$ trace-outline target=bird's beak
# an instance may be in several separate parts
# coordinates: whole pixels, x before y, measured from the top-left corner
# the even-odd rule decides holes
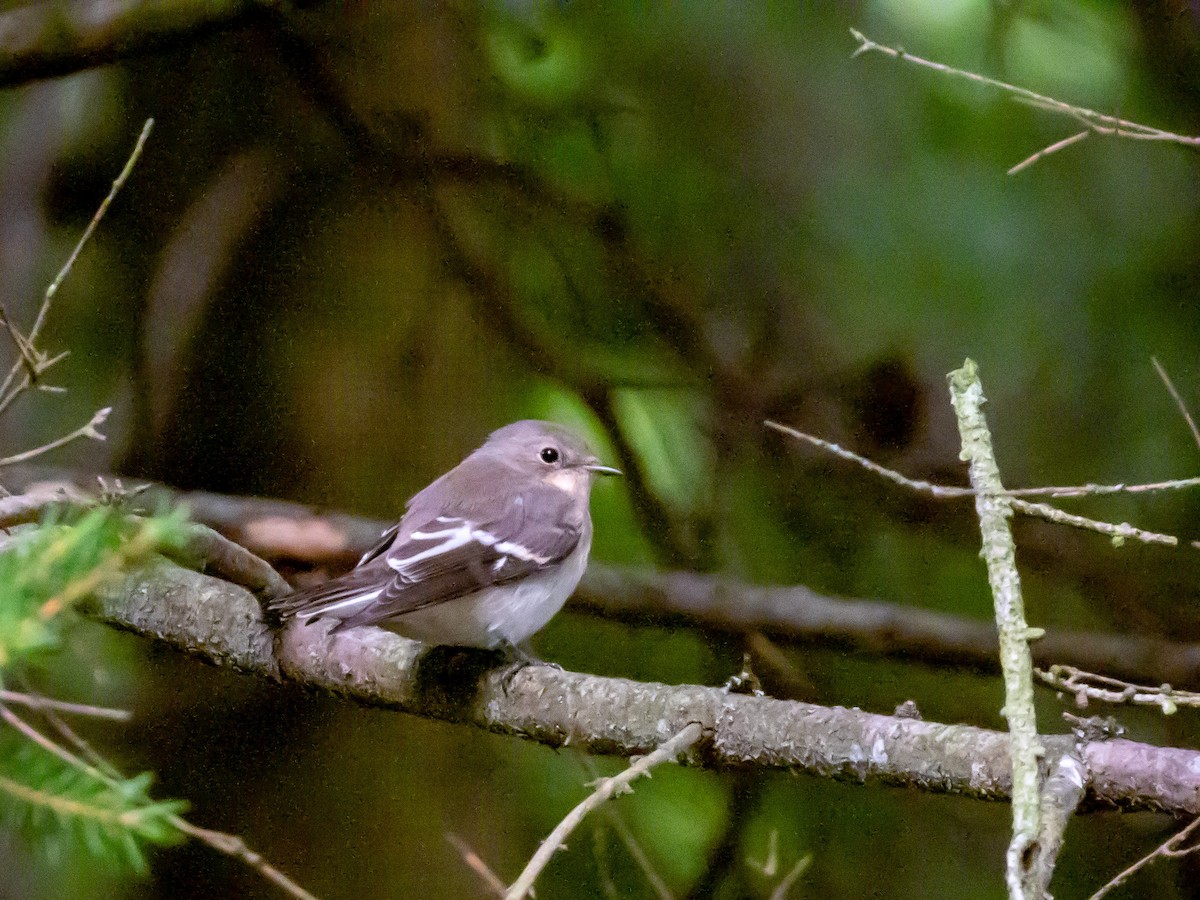
[[[587,471],[598,474],[612,476],[619,476],[624,475],[619,469],[601,464],[597,461],[586,464],[582,467]]]

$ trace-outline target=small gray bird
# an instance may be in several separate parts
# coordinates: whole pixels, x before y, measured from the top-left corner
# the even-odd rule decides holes
[[[310,623],[324,618],[337,620],[334,630],[361,625],[377,625],[428,644],[488,648],[514,648],[544,626],[563,606],[585,571],[593,533],[588,500],[595,475],[620,475],[619,470],[601,464],[580,439],[560,425],[526,419],[494,431],[480,448],[409,500],[404,515],[349,573],[316,587],[279,598],[270,605],[284,617]]]

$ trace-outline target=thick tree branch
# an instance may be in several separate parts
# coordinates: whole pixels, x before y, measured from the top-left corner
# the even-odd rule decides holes
[[[641,570],[592,563],[568,609],[620,620],[677,627],[699,627],[733,633],[760,632],[781,643],[832,645],[862,653],[936,665],[962,667],[988,673],[998,672],[995,623],[885,602],[825,596],[803,586],[759,586],[719,575]],[[194,519],[211,527],[264,558],[340,570],[349,568],[391,522],[317,510],[294,502],[176,490],[158,484],[144,495],[144,506],[153,509],[159,503],[186,503]],[[1050,631],[1031,647],[1035,664],[1044,669],[1061,663],[1131,682],[1200,689],[1200,644],[1097,632]],[[35,487],[46,504],[65,496],[73,501],[96,486],[95,476],[73,470],[34,465],[13,467],[4,472],[4,486],[15,492]],[[42,503],[11,498],[0,501],[0,527],[34,519]]]
[[[606,617],[676,626],[691,625],[736,632],[759,631],[780,642],[832,645],[865,653],[937,665],[962,667],[988,673],[997,672],[998,641],[995,623],[886,602],[823,595],[804,586],[761,586],[718,575],[683,572],[658,572],[592,564],[569,608]],[[1200,645],[1149,637],[1053,630],[1031,646],[1035,663],[1042,667],[1067,659],[1091,659],[1094,666],[1088,671],[1142,673],[1144,682],[1189,687],[1200,686]],[[1113,675],[1131,681],[1140,680],[1126,675]]]
[[[1008,735],[999,732],[730,693],[718,688],[666,685],[592,676],[533,664],[508,677],[489,654],[445,648],[430,649],[376,628],[361,628],[330,635],[324,626],[291,626],[277,635],[265,624],[258,602],[245,589],[160,561],[108,588],[96,602],[95,615],[112,625],[160,640],[214,662],[272,678],[284,678],[364,704],[462,723],[555,746],[573,745],[591,753],[627,756],[647,753],[693,722],[701,724],[705,737],[687,754],[686,763],[713,768],[781,768],[854,783],[876,782],[991,800],[1010,798]],[[1090,777],[1085,806],[1200,813],[1200,753],[1117,740],[1082,746],[1079,756]],[[1073,735],[1045,737],[1049,758],[1057,759],[1075,747]]]

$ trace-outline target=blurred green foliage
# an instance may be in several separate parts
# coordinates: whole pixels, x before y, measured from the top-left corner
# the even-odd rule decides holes
[[[159,122],[144,160],[54,309],[49,338],[72,351],[66,400],[31,404],[7,438],[22,447],[58,435],[97,405],[114,405],[112,449],[85,447],[82,463],[209,489],[280,495],[385,517],[498,426],[521,416],[552,418],[580,429],[628,478],[595,491],[596,557],[608,561],[698,568],[987,618],[990,608],[970,506],[928,502],[776,437],[760,425],[769,416],[847,445],[918,478],[962,480],[943,376],[969,355],[980,362],[1002,470],[1010,485],[1156,480],[1190,473],[1197,450],[1148,361],[1155,354],[1196,406],[1198,161],[1188,149],[1093,135],[1010,178],[1007,168],[1081,127],[981,87],[870,54],[854,59],[850,31],[1076,103],[1186,133],[1200,132],[1200,25],[1183,4],[873,0],[852,4],[326,3],[83,74],[8,92],[0,103],[0,265],[11,310],[25,313],[104,191],[145,115]],[[136,662],[146,715],[119,750],[161,773],[166,793],[196,797],[202,820],[239,833],[321,896],[469,894],[479,886],[442,831],[454,831],[508,878],[582,791],[570,756],[458,729],[291,698],[166,656]],[[678,895],[764,896],[774,882],[757,870],[774,831],[781,867],[814,856],[791,896],[998,897],[1007,809],[777,775],[752,784],[736,776],[671,771],[615,804]],[[1017,522],[1031,623],[1200,639],[1196,561],[1185,551],[1109,546],[1105,539]],[[914,698],[928,718],[1002,726],[995,680],[820,649],[783,651],[791,674],[816,701],[885,711]],[[541,652],[566,666],[651,680],[719,683],[741,668],[741,643],[701,633],[594,621],[566,612],[539,637]],[[1069,834],[1057,890],[1082,895],[1163,837],[1167,822],[1099,817]],[[650,895],[627,852],[610,831],[579,834],[542,880],[540,896],[602,896],[605,868],[623,895]],[[206,897],[263,892],[252,873],[186,848],[156,858],[150,895]],[[1195,537],[1200,510],[1195,496],[1079,500],[1072,511]],[[1194,746],[1195,721],[1126,714],[1135,738]],[[1186,862],[1142,875],[1142,895],[1185,896]],[[1059,728],[1056,700],[1041,696],[1043,728]],[[97,655],[139,653],[113,637]]]

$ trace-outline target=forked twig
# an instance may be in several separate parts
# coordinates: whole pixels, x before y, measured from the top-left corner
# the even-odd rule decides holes
[[[1068,116],[1084,126],[1084,130],[1052,143],[1008,169],[1008,175],[1015,175],[1042,159],[1082,140],[1092,133],[1141,140],[1163,141],[1196,148],[1200,145],[1200,137],[1182,135],[1071,104],[1009,83],[933,61],[871,40],[852,27],[849,31],[859,44],[853,54],[854,57],[873,51],[951,76],[1000,90],[1033,107]]]
[[[857,56],[873,51],[948,75],[998,89],[1034,106],[1076,118],[1092,130],[1099,130],[1096,126],[1107,127],[1107,133],[1133,138],[1165,141],[1195,147],[1200,145],[1200,137],[1185,136],[1064,102],[1012,84],[940,63],[873,41],[852,27],[849,32],[860,43],[852,56]]]
[[[901,486],[939,498],[959,498],[974,497],[977,492],[968,487],[941,485],[918,479],[912,479],[834,443],[771,420],[765,420],[763,425],[780,433],[809,444],[869,470]],[[1006,488],[1002,495],[1013,498],[1042,497],[1053,499],[1066,499],[1079,497],[1160,492],[1200,487],[1200,475],[1188,478],[1136,484],[1087,484],[1067,486],[1054,486],[1023,488]]]
[[[24,340],[30,353],[36,358],[35,346],[54,297],[114,199],[127,180],[140,157],[154,124],[154,119],[147,119],[139,136],[124,166],[113,183],[108,194],[100,204],[68,258],[44,293],[42,302],[33,326]],[[6,397],[22,367],[29,364],[23,353],[0,386],[0,397]],[[53,363],[47,363],[31,368],[27,375],[30,384],[36,381],[37,376]]]
[[[106,436],[97,429],[104,423],[111,412],[111,407],[106,407],[96,412],[87,424],[63,436],[44,445],[4,458],[0,459],[0,467],[21,463],[85,437],[93,440],[102,441],[106,440]]]
[[[1124,870],[1091,895],[1087,900],[1099,900],[1126,881],[1139,870],[1160,857],[1180,857],[1200,850],[1200,844],[1184,848],[1179,846],[1200,827],[1200,819],[1198,817],[1154,850]]]
[[[1116,542],[1132,539],[1147,543],[1176,546],[1180,543],[1177,537],[1136,528],[1128,523],[1112,524],[1072,514],[1043,503],[1032,503],[1021,498],[1029,496],[1048,496],[1057,498],[1181,489],[1200,486],[1200,476],[1175,481],[1136,485],[1093,485],[1016,489],[1006,489],[996,494],[1010,499],[1011,506],[1022,513],[1055,522],[1108,535]],[[853,462],[903,487],[939,498],[964,498],[977,496],[978,492],[971,488],[941,485],[922,480],[911,479],[836,444],[767,419],[764,424],[771,429],[824,450],[842,459]]]

